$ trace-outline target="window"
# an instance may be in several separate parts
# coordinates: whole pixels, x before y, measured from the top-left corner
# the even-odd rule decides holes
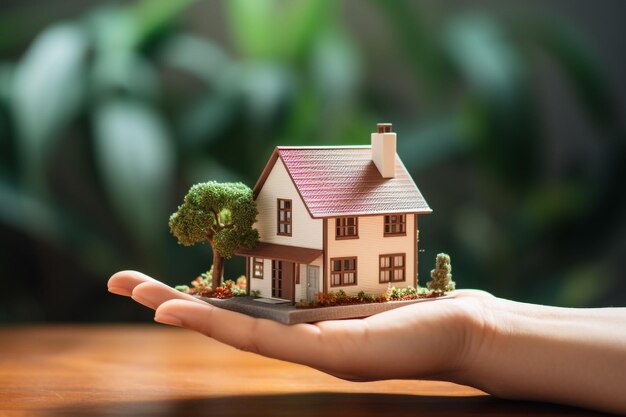
[[[252,266],[253,270],[252,274],[253,278],[256,278],[263,279],[263,275],[264,263],[262,258],[255,258],[257,257],[253,258]]]
[[[405,267],[405,254],[390,254],[388,255],[380,255],[379,260],[379,282],[381,283],[405,281],[406,274]]]
[[[331,286],[336,286],[357,285],[357,257],[347,257],[345,258],[331,258]]]
[[[292,234],[292,201],[288,199],[278,199],[278,228],[277,233],[278,235],[291,236]]]
[[[406,214],[398,214],[394,215],[384,215],[384,236],[406,235]]]
[[[358,238],[358,217],[340,217],[336,219],[336,239],[349,239]]]

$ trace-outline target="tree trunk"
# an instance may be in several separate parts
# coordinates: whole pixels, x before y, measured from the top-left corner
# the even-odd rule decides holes
[[[214,290],[222,285],[222,281],[224,265],[224,258],[218,254],[216,250],[213,247],[213,261],[212,284],[212,289]]]

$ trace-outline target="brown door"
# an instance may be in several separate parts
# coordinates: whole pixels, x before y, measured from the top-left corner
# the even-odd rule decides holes
[[[292,300],[294,293],[294,286],[295,266],[293,262],[282,261],[276,260],[272,260],[272,297],[277,298]]]

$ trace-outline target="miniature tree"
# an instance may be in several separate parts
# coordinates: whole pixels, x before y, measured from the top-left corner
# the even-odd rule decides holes
[[[211,246],[213,253],[212,280],[212,288],[216,289],[221,285],[225,259],[231,258],[240,247],[253,248],[258,244],[259,238],[258,231],[253,228],[258,213],[251,189],[242,183],[220,183],[212,181],[193,185],[184,199],[183,203],[169,219],[169,227],[172,234],[178,239],[178,243],[185,246],[208,242]]]
[[[444,253],[437,254],[435,269],[431,270],[431,280],[427,284],[428,289],[440,293],[455,290],[455,282],[452,280],[450,256]]]

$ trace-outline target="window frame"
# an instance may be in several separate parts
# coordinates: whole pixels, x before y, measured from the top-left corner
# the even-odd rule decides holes
[[[264,279],[264,258],[252,257],[252,278],[257,279]],[[256,266],[257,266],[260,265],[260,276],[257,275],[257,271]]]
[[[406,271],[406,253],[394,253],[392,254],[383,254],[379,255],[379,283],[383,284],[390,283],[402,282],[406,282],[407,278]],[[399,257],[397,256],[402,256],[402,266],[400,267],[395,266],[395,257]],[[383,258],[390,258],[389,267],[383,267],[382,262]],[[402,279],[400,280],[394,278],[396,270],[402,271]],[[389,280],[382,280],[382,273],[387,271],[389,272]]]
[[[331,287],[338,287],[353,286],[358,285],[358,257],[354,256],[350,256],[348,257],[339,257],[330,259],[330,275],[329,273]],[[346,283],[345,279],[345,275],[350,273],[354,273],[354,281],[350,283]],[[354,261],[354,269],[345,269],[345,261]],[[341,267],[339,271],[334,270],[334,263],[339,261]],[[339,274],[339,284],[335,284],[333,279],[335,274]]]
[[[335,218],[335,240],[359,239],[358,216],[343,216]],[[350,227],[354,227],[355,231],[355,235],[348,235],[347,232]],[[347,222],[350,219],[354,219],[354,225],[348,225]]]
[[[292,236],[293,228],[293,204],[291,199],[285,199],[277,198],[277,235],[282,236]],[[281,220],[281,212],[285,212],[285,218],[288,218],[288,220]],[[289,203],[289,207],[287,208],[285,203],[285,207],[281,208],[281,202]],[[286,225],[285,230],[289,231],[281,232],[281,225]],[[287,217],[287,212],[289,214]]]
[[[406,236],[407,220],[407,213],[397,213],[395,214],[385,214],[383,217],[383,231],[385,237]],[[393,225],[400,225],[399,231],[393,232],[391,231]],[[391,221],[394,216],[397,220],[395,221]]]

